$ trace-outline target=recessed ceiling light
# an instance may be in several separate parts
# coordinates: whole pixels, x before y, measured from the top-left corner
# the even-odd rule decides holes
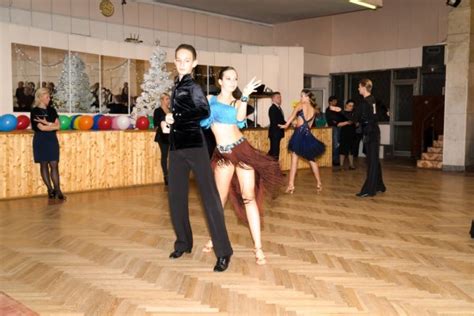
[[[370,9],[374,10],[378,7],[375,5],[362,0],[349,0],[349,2],[355,4],[366,7]]]

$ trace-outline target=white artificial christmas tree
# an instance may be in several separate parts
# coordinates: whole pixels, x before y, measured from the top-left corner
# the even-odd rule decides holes
[[[89,78],[85,70],[85,65],[81,58],[76,54],[73,53],[64,57],[63,68],[57,87],[56,91],[53,96],[53,103],[59,112],[69,112],[84,113],[97,112],[96,107],[91,105],[95,102],[95,98],[91,92]]]
[[[152,54],[149,61],[150,63],[150,68],[144,76],[144,81],[141,85],[142,93],[137,99],[137,102],[131,114],[132,124],[135,124],[137,118],[141,116],[152,116],[155,109],[160,106],[160,97],[162,93],[169,92],[174,82],[170,78],[170,72],[166,71],[166,67],[165,63],[166,59],[166,51],[157,45]]]

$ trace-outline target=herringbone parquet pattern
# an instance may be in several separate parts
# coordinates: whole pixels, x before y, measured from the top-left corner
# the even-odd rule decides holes
[[[167,259],[175,238],[168,214],[167,193],[159,186],[71,194],[64,204],[48,204],[46,197],[0,202],[1,228],[0,253],[0,290],[29,309],[43,315],[453,315],[474,315],[474,241],[469,238],[468,230],[474,215],[474,176],[423,170],[387,162],[384,172],[388,192],[375,198],[359,199],[354,196],[363,180],[364,170],[334,172],[329,168],[322,169],[323,191],[316,195],[315,184],[308,170],[300,171],[294,195],[282,194],[267,207],[263,226],[263,242],[268,262],[267,266],[257,266],[254,260],[250,235],[246,226],[238,223],[230,207],[226,207],[226,220],[234,250],[231,266],[225,273],[212,273],[215,256],[200,251],[208,237],[197,190],[193,187],[190,197],[191,213],[195,243],[193,253],[177,260]]]

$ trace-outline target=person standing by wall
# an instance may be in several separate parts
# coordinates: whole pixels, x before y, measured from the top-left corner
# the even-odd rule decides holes
[[[356,139],[356,125],[353,121],[353,117],[354,101],[350,99],[345,103],[345,105],[343,113],[346,118],[346,121],[338,123],[338,127],[342,128],[341,129],[340,136],[340,146],[339,150],[340,156],[340,163],[341,169],[344,169],[344,163],[345,157],[348,157],[349,163],[349,170],[355,170],[353,154],[354,143]]]
[[[48,88],[41,88],[36,91],[35,96],[34,107],[31,111],[31,122],[34,133],[33,142],[33,147],[34,161],[40,164],[40,168],[41,176],[48,190],[48,197],[52,199],[56,198],[62,200],[66,199],[62,192],[60,187],[59,170],[59,144],[56,132],[60,127],[57,111],[49,105],[50,101],[50,94]]]
[[[166,114],[170,113],[170,97],[168,93],[163,93],[160,97],[160,106],[155,109],[154,112],[153,119],[156,132],[155,138],[155,142],[159,144],[161,155],[161,166],[164,179],[165,186],[169,185],[168,184],[168,164],[169,142],[169,127],[165,120]]]
[[[329,105],[325,113],[327,123],[329,127],[332,127],[332,152],[333,166],[340,166],[339,154],[340,136],[340,127],[337,127],[339,123],[346,121],[341,108],[337,106],[338,100],[335,96],[331,96],[328,100]]]
[[[286,122],[284,118],[283,110],[281,108],[281,96],[280,92],[274,92],[272,96],[272,104],[269,109],[268,113],[270,122],[268,133],[268,137],[270,141],[270,148],[268,154],[273,157],[277,160],[279,160],[280,148],[280,144],[281,140],[284,136],[284,131],[277,125],[284,125]]]

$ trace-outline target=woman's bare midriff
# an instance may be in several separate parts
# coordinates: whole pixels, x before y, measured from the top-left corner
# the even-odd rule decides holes
[[[235,125],[234,124],[230,124],[214,123],[211,128],[215,136],[217,144],[223,146],[234,143],[238,140],[243,137],[243,135],[239,128]]]

